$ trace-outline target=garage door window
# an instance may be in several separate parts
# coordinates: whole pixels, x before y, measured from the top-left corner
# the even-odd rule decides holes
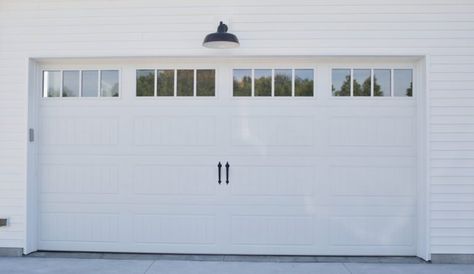
[[[393,71],[394,85],[394,96],[412,96],[413,94],[413,86],[412,75],[412,71],[408,69],[397,69]]]
[[[43,97],[119,97],[119,70],[47,70],[43,72]]]
[[[366,97],[374,96],[375,97],[413,97],[413,73],[412,69],[332,69],[332,96],[343,96]]]
[[[141,69],[136,71],[136,97],[170,97],[174,96],[183,97],[191,97],[195,96],[204,97],[210,97],[215,96],[215,70],[211,69],[184,69],[180,70],[168,69]]]
[[[60,97],[61,95],[61,71],[44,71],[43,76],[43,97]]]
[[[258,97],[262,96],[265,97],[290,97],[294,96],[298,97],[305,96],[314,96],[314,69],[233,69],[233,97],[249,97],[253,96]]]

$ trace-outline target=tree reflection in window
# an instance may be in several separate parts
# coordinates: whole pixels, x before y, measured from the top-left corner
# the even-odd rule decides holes
[[[270,69],[255,69],[254,73],[255,81],[255,96],[271,96],[272,94],[272,70]]]
[[[334,96],[350,96],[351,94],[351,76],[350,69],[333,69],[332,72],[332,92]]]
[[[275,72],[275,76],[274,85],[275,93],[274,91],[275,96],[291,96],[292,94],[292,70],[290,69],[276,69]]]
[[[177,73],[177,96],[193,96],[194,86],[194,70],[178,70]]]
[[[413,81],[412,70],[410,69],[395,69],[393,73],[394,73],[394,96],[406,96],[410,97],[413,96]]]
[[[413,97],[413,69],[352,69],[352,96],[371,96],[371,92],[373,87],[373,96],[380,97],[380,96],[391,97]],[[332,90],[333,96],[351,96],[351,69],[332,69]],[[374,82],[372,87],[371,81],[372,77]]]
[[[215,70],[197,70],[196,95],[199,96],[215,96]]]
[[[371,96],[371,70],[369,69],[354,69],[353,72],[353,95],[356,96]]]
[[[249,69],[234,69],[233,74],[233,95],[236,96],[251,96],[252,90],[252,71]]]
[[[295,96],[313,96],[314,91],[314,73],[312,69],[296,69],[295,72]]]
[[[136,96],[154,96],[154,80],[155,74],[154,76],[155,71],[153,70],[137,70],[136,75],[137,79],[136,77]]]
[[[157,77],[156,81],[157,91],[157,96],[173,96],[174,94],[174,79],[175,75],[174,70],[157,70]]]
[[[374,96],[391,96],[391,70],[389,69],[374,69]]]
[[[101,72],[101,80],[100,93],[101,97],[118,97],[119,95],[119,75],[117,70],[104,70],[102,71]]]

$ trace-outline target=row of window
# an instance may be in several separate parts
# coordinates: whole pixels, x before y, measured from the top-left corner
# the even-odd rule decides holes
[[[148,69],[144,70],[136,70],[136,96],[215,96],[215,70],[209,69],[199,69],[195,70],[191,69],[175,70],[155,70]]]
[[[43,71],[43,97],[119,97],[119,70],[67,70],[61,71],[57,70]]]
[[[314,96],[314,69],[233,69],[233,97],[251,97]],[[332,70],[332,96],[363,96],[392,97],[413,96],[413,69],[361,69],[339,68]],[[211,69],[142,69],[136,71],[136,97],[193,96],[215,96],[216,82],[215,70]],[[43,97],[119,97],[119,70],[48,70],[43,72]]]
[[[233,96],[307,96],[313,96],[314,92],[314,73],[313,69],[233,69]]]
[[[413,96],[413,73],[411,69],[332,69],[332,92],[333,96],[382,96],[391,97]]]

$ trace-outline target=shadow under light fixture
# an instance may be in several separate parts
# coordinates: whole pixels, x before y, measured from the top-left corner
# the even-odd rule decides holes
[[[208,34],[205,38],[203,42],[203,46],[207,48],[219,49],[223,49],[236,48],[240,46],[239,41],[236,35],[227,32],[228,28],[226,24],[225,24],[221,21],[217,29],[217,32]]]

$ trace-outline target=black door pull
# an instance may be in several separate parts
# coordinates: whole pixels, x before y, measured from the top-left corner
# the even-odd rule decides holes
[[[220,161],[217,166],[218,168],[218,184],[221,184],[221,171],[222,165]]]
[[[225,166],[226,168],[226,184],[229,184],[229,168],[230,166],[228,162],[227,161]]]

